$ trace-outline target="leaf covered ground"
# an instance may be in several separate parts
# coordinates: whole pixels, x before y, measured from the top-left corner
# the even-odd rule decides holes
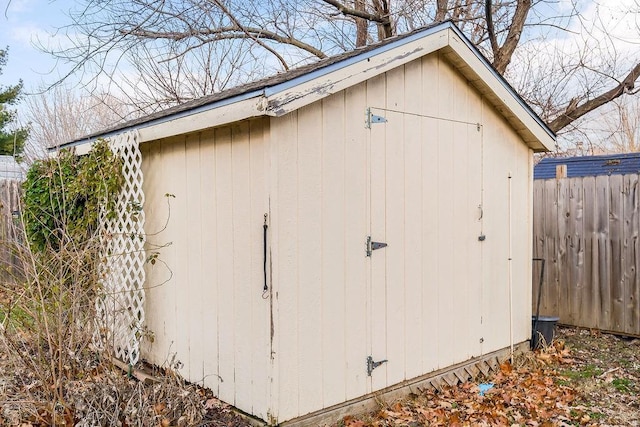
[[[445,388],[438,392],[430,390],[423,391],[359,419],[347,417],[339,425],[354,427],[373,426],[377,427],[402,425],[411,426],[435,425],[440,426],[455,426],[534,425],[547,426],[569,424],[588,424],[589,418],[585,411],[581,413],[571,410],[577,398],[576,391],[568,385],[556,383],[556,372],[550,362],[562,363],[567,354],[566,349],[560,345],[544,355],[544,360],[531,356],[523,356],[512,364],[508,361],[501,364],[499,371],[476,381]],[[489,389],[483,392],[481,386]]]
[[[372,413],[344,418],[332,427],[438,426],[640,426],[640,339],[626,338],[577,328],[559,328],[557,338],[547,350],[523,355],[515,359],[513,364],[506,362],[500,366],[500,370],[486,377],[437,392],[425,390],[398,401],[380,403],[380,408]],[[164,381],[164,385],[147,386],[135,385],[132,379],[128,384],[143,403],[139,409],[146,409],[159,426],[185,425],[186,400],[191,412],[200,413],[198,425],[240,427],[249,426],[246,420],[235,414],[230,407],[214,399],[209,392],[186,384],[175,388],[179,381]],[[21,401],[20,395],[34,397],[28,388],[33,383],[10,374],[6,369],[0,377],[0,421],[10,424],[20,421],[27,425],[38,425],[33,418],[20,420],[7,415],[16,414],[16,404]],[[97,378],[93,378],[92,386],[104,391],[107,384],[101,385]],[[99,408],[99,403],[85,398],[85,406],[90,403]],[[485,388],[492,385],[488,390],[481,392],[481,386]]]
[[[376,412],[358,417],[345,417],[337,426],[353,427],[416,426],[490,426],[494,425],[515,426],[640,426],[640,340],[615,336],[577,328],[558,328],[557,339],[545,350],[520,356],[512,363],[504,362],[499,371],[487,377],[436,392],[430,390],[414,394],[403,400],[385,404]],[[481,386],[492,385],[489,390],[481,392]]]
[[[577,391],[576,409],[580,410],[584,408],[596,424],[604,426],[640,426],[640,338],[621,337],[592,330],[572,328],[558,328],[558,338],[564,340],[570,351],[569,363],[557,366],[556,382],[561,385],[568,385]]]

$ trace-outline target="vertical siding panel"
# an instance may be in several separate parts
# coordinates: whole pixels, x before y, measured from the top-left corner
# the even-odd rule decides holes
[[[386,196],[386,179],[385,124],[381,125],[372,125],[370,132],[370,211],[370,235],[374,241],[385,241],[386,237],[384,200]],[[385,279],[386,273],[387,251],[383,249],[374,252],[370,258],[370,296],[371,302],[368,325],[370,329],[371,343],[370,355],[376,360],[387,359],[387,348],[386,295]],[[386,105],[386,73],[367,80],[367,105],[373,107]],[[370,377],[371,385],[371,391],[379,390],[387,385],[387,372],[388,364],[383,364],[374,371]]]
[[[424,119],[412,114],[407,114],[404,118],[405,133],[404,142],[405,148],[404,152],[405,174],[404,179],[405,193],[404,237],[405,303],[405,317],[404,322],[406,330],[404,335],[405,361],[405,379],[413,378],[422,374],[422,355],[424,332],[423,328],[424,324],[422,313],[422,258],[423,254],[422,199],[422,146],[426,142],[423,138],[422,125]],[[423,88],[422,64],[420,59],[405,65],[404,94],[418,94],[422,92]],[[414,113],[422,112],[422,96],[405,96],[405,110]]]
[[[167,189],[164,183],[162,171],[162,143],[151,143],[141,145],[143,163],[142,164],[144,179],[145,204],[144,208],[146,216],[145,231],[148,235],[146,249],[149,256],[156,251],[161,253],[160,259],[166,259],[167,249],[157,248],[164,243],[166,232],[160,232],[164,225],[167,215],[166,203],[164,195]],[[148,262],[145,266],[146,273],[145,318],[146,325],[153,334],[153,340],[143,340],[144,357],[152,363],[160,365],[166,358],[169,346],[164,325],[164,315],[163,310],[166,292],[170,286],[165,283],[169,274],[164,264],[160,262],[152,264]]]
[[[455,171],[455,153],[453,148],[455,143],[454,126],[451,121],[441,120],[437,122],[437,139],[439,144],[438,161],[438,180],[430,185],[436,185],[438,190],[436,201],[438,213],[438,237],[436,243],[440,255],[438,269],[437,282],[439,290],[437,307],[439,319],[449,319],[439,322],[438,360],[440,368],[451,365],[455,359],[454,349],[457,345],[452,344],[452,340],[457,340],[453,323],[450,319],[452,309],[456,306],[454,287],[451,283],[455,268],[454,261],[456,257],[451,234],[456,226],[453,221],[452,213],[454,208],[454,188],[453,184]],[[443,58],[440,58],[438,91],[436,97],[439,103],[439,117],[446,118],[455,118],[456,114],[451,94],[453,90],[453,78],[452,73]]]
[[[217,223],[217,257],[218,309],[218,327],[219,373],[220,377],[219,396],[224,401],[235,404],[235,359],[235,345],[236,333],[234,321],[234,267],[233,192],[231,130],[227,128],[216,129],[215,136],[216,141],[215,148],[216,211]]]
[[[512,143],[506,130],[507,126],[500,115],[491,107],[485,104],[484,163],[484,184],[483,203],[484,207],[483,228],[486,240],[482,242],[483,260],[483,351],[488,352],[509,346],[510,332],[509,259],[509,199],[509,170],[512,165]]]
[[[454,362],[460,362],[469,359],[470,335],[470,326],[469,322],[470,306],[469,292],[471,287],[468,261],[473,257],[471,249],[476,239],[471,240],[471,234],[470,225],[473,221],[472,217],[477,213],[477,209],[468,205],[470,189],[469,171],[472,160],[470,156],[472,152],[471,131],[476,132],[476,128],[466,124],[454,124],[452,141],[454,153],[453,167],[450,177],[453,183],[453,191],[451,195],[453,204],[451,214],[452,219],[451,236],[454,249],[451,255],[453,259],[453,268],[451,278],[451,286],[454,296],[454,302],[450,307],[451,312],[455,311],[457,315],[450,317],[455,338],[452,342],[452,348],[454,355]],[[469,102],[466,81],[451,68],[452,78],[452,94],[454,116],[457,120],[468,121]]]
[[[278,338],[278,346],[276,350],[278,383],[277,404],[278,409],[274,415],[283,420],[291,418],[299,414],[299,394],[298,385],[300,368],[298,354],[299,349],[298,262],[299,247],[298,236],[298,159],[297,111],[281,117],[272,119],[270,140],[274,146],[277,168],[277,204],[273,206],[275,213],[274,218],[277,222],[277,257],[273,260],[277,265],[277,281],[274,285],[277,301],[277,312],[273,315],[278,317],[276,334]],[[305,365],[310,369],[311,365]]]
[[[405,177],[404,150],[405,144],[404,115],[395,113],[388,115],[389,121],[384,125],[386,129],[385,141],[386,149],[386,195],[385,199],[386,211],[386,232],[385,241],[389,246],[383,250],[386,254],[387,269],[386,274],[386,287],[387,347],[385,359],[389,359],[387,373],[387,385],[392,385],[405,379],[405,337],[406,329],[404,316],[406,311],[405,300],[404,240],[405,218]],[[387,108],[399,111],[405,111],[404,102],[404,67],[399,67],[387,72],[387,84],[386,88]]]
[[[531,258],[535,257],[534,256],[533,248],[534,242],[533,227],[533,223],[535,219],[534,214],[534,205],[533,182],[535,163],[535,159],[533,150],[528,149],[528,179],[527,177],[529,192],[529,208],[530,222],[531,232],[530,236],[531,242],[530,246],[531,254]],[[530,271],[533,275],[533,261],[530,267],[531,269]],[[530,330],[527,334],[528,338],[531,338]],[[529,297],[532,298],[531,294]]]
[[[345,217],[354,214],[345,211],[345,92],[340,92],[322,101],[322,129],[323,140],[321,157],[322,161],[322,204],[320,208],[322,215],[321,257],[322,267],[322,322],[321,326],[322,336],[321,362],[323,402],[326,407],[346,400],[346,367],[345,332],[350,326],[346,321],[345,292],[348,285],[345,281]],[[360,222],[364,222],[364,217],[359,217]]]
[[[280,350],[285,347],[281,344],[283,336],[280,325],[281,320],[280,311],[280,270],[281,248],[280,238],[281,220],[280,209],[281,203],[279,194],[280,166],[280,158],[281,145],[277,137],[282,136],[282,132],[277,131],[278,119],[266,118],[264,139],[267,141],[266,152],[268,168],[267,174],[268,178],[269,212],[269,277],[270,281],[269,300],[270,341],[269,346],[269,378],[267,404],[268,412],[268,417],[277,422],[281,413],[280,400],[282,385],[281,364]]]
[[[175,354],[175,361],[182,362],[183,366],[188,362],[189,353],[188,348],[188,326],[184,320],[185,314],[184,309],[187,305],[188,297],[186,283],[187,278],[186,259],[182,254],[185,247],[187,202],[185,164],[185,136],[170,139],[163,143],[163,169],[166,175],[167,192],[176,196],[172,201],[170,218],[168,220],[168,240],[171,244],[168,254],[167,263],[173,273],[173,277],[167,284],[171,291],[166,302],[170,307],[165,312],[165,328],[170,344],[169,354],[167,354],[167,360],[171,360]],[[184,369],[177,369],[181,374],[185,374]]]
[[[204,226],[201,220],[201,201],[204,197],[200,184],[200,173],[201,169],[200,156],[200,134],[194,134],[186,137],[186,162],[185,166],[187,194],[186,192],[187,215],[186,246],[187,278],[185,282],[187,295],[187,305],[181,308],[182,312],[187,319],[183,322],[189,330],[185,331],[189,339],[188,378],[192,381],[200,381],[204,378],[203,369],[203,344],[201,339],[203,331],[202,324],[203,308],[202,297],[204,280],[201,271],[201,238]]]
[[[513,297],[513,330],[514,344],[530,339],[531,335],[531,304],[532,251],[533,247],[532,234],[532,165],[531,161],[533,153],[526,145],[520,142],[520,138],[513,130],[509,129],[510,138],[513,142],[512,172],[511,187],[513,212],[512,213],[512,275]]]
[[[268,292],[263,296],[264,281],[263,258],[263,224],[264,214],[269,212],[268,178],[265,169],[267,164],[265,157],[267,153],[266,146],[267,142],[264,136],[266,124],[264,119],[250,121],[250,148],[251,228],[251,287],[250,292],[252,319],[251,328],[249,332],[251,359],[251,405],[253,409],[253,414],[263,419],[267,419],[269,380],[269,366],[270,350],[269,345],[270,331],[269,305]],[[272,242],[271,229],[267,241],[268,247]]]
[[[201,167],[199,171],[201,187],[203,191],[200,207],[200,214],[203,228],[201,242],[203,288],[200,297],[204,306],[202,321],[203,325],[201,339],[203,347],[203,358],[205,379],[204,384],[213,391],[215,395],[219,397],[219,386],[220,382],[219,369],[218,335],[219,331],[218,314],[220,303],[218,294],[217,267],[218,254],[217,249],[218,238],[217,233],[218,226],[217,213],[217,192],[215,146],[214,131],[202,132],[200,148],[200,163]]]
[[[611,324],[612,330],[621,331],[624,326],[624,287],[626,286],[623,274],[624,263],[623,256],[623,226],[624,218],[622,218],[623,210],[623,175],[613,175],[609,177],[611,202],[609,212],[610,236],[611,257],[610,262],[611,280],[610,284],[611,300]]]
[[[508,154],[508,164],[505,173],[507,177],[507,197],[511,196],[511,212],[509,216],[511,223],[511,232],[508,236],[512,251],[507,253],[508,264],[507,277],[507,283],[511,282],[512,308],[511,318],[512,326],[512,338],[514,344],[529,338],[531,330],[531,320],[530,316],[531,304],[530,294],[531,290],[531,271],[530,273],[532,243],[530,234],[532,230],[532,225],[529,210],[529,190],[528,161],[530,153],[528,148],[521,142],[520,138],[510,126],[505,126],[505,141],[510,141],[506,147]]]
[[[251,206],[249,126],[247,120],[231,126],[231,153],[232,193],[233,265],[232,297],[234,341],[233,350],[234,354],[233,372],[235,385],[234,396],[235,405],[242,408],[251,408],[252,403],[251,386],[252,379],[251,364],[252,353],[251,349],[253,312],[251,305],[252,296],[262,292],[259,283],[254,284],[251,279],[251,229],[261,229],[263,222],[261,217],[251,217]]]
[[[500,139],[499,129],[491,108],[485,104],[485,109],[484,160],[483,224],[483,233],[487,239],[482,242],[483,262],[483,352],[489,352],[496,347],[503,346],[507,341],[499,339],[504,333],[504,321],[509,319],[501,319],[501,313],[496,311],[496,306],[501,311],[508,312],[508,301],[501,295],[506,293],[507,284],[501,278],[498,270],[502,269],[505,264],[501,258],[500,248],[501,244],[506,252],[505,242],[503,239],[506,221],[502,222],[499,230],[495,229],[496,217],[499,213],[494,211],[495,197],[498,193],[504,197],[506,193],[497,176],[502,168],[496,164],[502,160],[494,157],[499,155],[495,149],[496,141]],[[506,200],[502,199],[500,211],[507,211]]]
[[[421,130],[423,143],[421,160],[422,168],[421,192],[422,196],[422,207],[421,211],[423,228],[421,238],[423,242],[422,261],[422,312],[424,328],[422,342],[422,371],[426,373],[438,368],[439,364],[440,343],[445,341],[441,336],[438,304],[440,291],[439,280],[439,271],[440,251],[438,245],[439,219],[438,199],[439,165],[439,157],[440,141],[438,135],[438,121],[424,117],[421,121]],[[439,61],[436,53],[422,58],[422,65],[423,85],[420,97],[424,100],[421,113],[427,116],[438,116],[438,96],[433,95],[438,93],[439,81]]]
[[[366,105],[366,83],[362,83],[345,90],[345,145],[344,149],[345,221],[344,231],[345,237],[345,314],[346,388],[346,400],[367,394],[367,379],[364,363],[370,349],[370,338],[367,334],[368,311],[369,307],[368,280],[369,264],[364,254],[364,243],[368,230],[369,212],[367,202],[368,175],[367,158],[367,133],[362,121]]]
[[[297,281],[299,313],[298,348],[299,382],[298,380],[299,406],[298,411],[300,415],[307,413],[322,406],[322,343],[321,338],[323,333],[321,313],[324,302],[322,298],[322,234],[323,228],[321,207],[324,196],[322,185],[322,118],[321,103],[315,103],[298,110],[298,181],[299,185],[298,196],[298,258],[299,268]]]
[[[469,339],[467,345],[471,356],[480,356],[482,352],[482,344],[480,340],[482,336],[482,243],[477,239],[481,232],[482,174],[482,128],[479,129],[475,126],[467,126],[467,134],[469,138],[467,145],[469,154],[468,163],[467,186],[467,211],[469,228],[467,237],[469,248],[469,257],[466,263],[468,271],[468,311],[467,320],[469,327]],[[482,124],[482,96],[468,85],[470,91],[469,102],[469,121]]]

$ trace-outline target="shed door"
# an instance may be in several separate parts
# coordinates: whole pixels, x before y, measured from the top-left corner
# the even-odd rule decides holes
[[[372,369],[369,384],[372,391],[443,368],[481,354],[482,265],[481,261],[482,197],[482,133],[479,125],[382,110],[371,110],[374,120],[370,127],[370,239],[389,245],[372,251],[370,257],[370,355],[373,362],[388,360]]]

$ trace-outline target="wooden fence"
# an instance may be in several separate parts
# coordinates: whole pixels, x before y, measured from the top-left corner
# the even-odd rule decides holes
[[[21,184],[19,180],[4,179],[0,179],[0,279],[6,281],[14,279],[20,272],[20,261],[16,254],[16,243],[22,242],[22,232],[19,226],[19,214],[20,204],[19,200]]]
[[[639,221],[639,174],[551,179],[534,181],[534,257],[544,258],[546,262],[541,302],[541,315],[555,315],[560,317],[560,323],[592,328],[624,334],[640,336],[640,253],[638,249]],[[540,263],[534,263],[533,293],[534,309],[538,294],[538,276],[540,272]]]

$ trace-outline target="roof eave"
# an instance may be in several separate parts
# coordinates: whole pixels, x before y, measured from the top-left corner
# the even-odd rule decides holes
[[[52,149],[80,146],[94,141],[99,138],[107,138],[126,131],[138,130],[140,142],[156,140],[180,134],[189,133],[259,116],[281,116],[423,56],[440,50],[460,71],[508,120],[532,150],[538,152],[552,150],[555,146],[555,135],[455,26],[449,22],[445,22],[356,55],[304,74],[287,81],[226,98],[194,108],[163,116],[153,120],[89,136]]]
[[[446,30],[448,23],[429,28],[398,40],[384,45],[379,48],[357,55],[340,62],[280,84],[267,88],[264,92],[268,99],[268,110],[272,115],[281,116],[378,75],[404,64],[441,49],[449,44],[449,34]]]
[[[233,122],[261,116],[268,114],[266,110],[267,103],[263,90],[243,94],[179,113],[158,118],[150,121],[96,133],[59,146],[50,147],[50,152],[66,148],[74,148],[87,151],[92,143],[99,139],[106,139],[130,131],[138,131],[138,142],[144,142],[156,140],[176,135],[194,132],[227,124]]]
[[[264,90],[268,101],[268,109],[274,116],[280,116],[317,101],[327,96],[418,58],[440,50],[459,70],[507,119],[529,147],[535,152],[543,152],[555,149],[556,141],[555,135],[517,93],[453,24],[449,22],[415,34],[410,37],[366,53],[352,57],[345,61]]]
[[[493,67],[455,26],[450,25],[451,34],[449,46],[443,50],[445,57],[454,64],[465,77],[478,89],[511,124],[529,147],[535,152],[553,151],[556,146],[556,135]]]

